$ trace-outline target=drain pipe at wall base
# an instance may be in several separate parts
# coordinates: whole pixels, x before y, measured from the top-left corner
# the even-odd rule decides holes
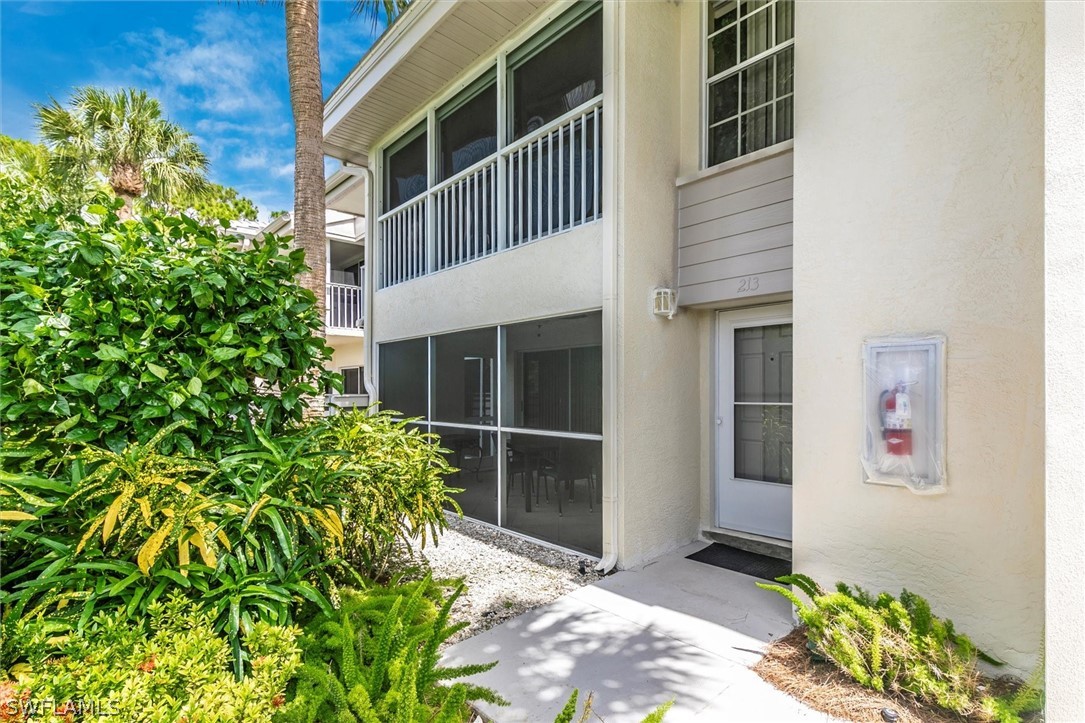
[[[363,320],[363,383],[368,396],[370,405],[378,401],[377,389],[372,375],[373,365],[373,338],[372,333],[374,284],[373,243],[373,233],[376,226],[373,214],[374,204],[374,177],[371,169],[367,166],[357,165],[344,161],[342,167],[344,171],[356,176],[364,176],[366,185],[365,204],[366,234],[364,243],[365,277]]]
[[[605,537],[602,558],[595,569],[607,575],[617,567],[620,542],[619,525],[620,521],[618,485],[621,476],[619,444],[619,427],[620,405],[618,377],[620,372],[619,343],[620,292],[619,287],[620,271],[618,249],[618,208],[617,175],[620,119],[618,115],[620,81],[617,40],[623,36],[618,31],[622,16],[620,3],[603,3],[603,177],[604,181],[603,214],[603,310],[604,372],[603,376],[604,436],[603,449],[604,453],[603,504]]]

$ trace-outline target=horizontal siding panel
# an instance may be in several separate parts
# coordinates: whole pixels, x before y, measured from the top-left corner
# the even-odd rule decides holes
[[[408,108],[408,114],[415,109],[415,101],[411,100],[410,96],[399,90],[391,83],[385,83],[374,90],[373,98],[380,100],[381,104],[379,112],[367,112],[366,119],[371,118],[378,119],[388,117],[403,119],[403,110]]]
[[[748,210],[793,199],[793,178],[789,177],[750,188],[684,208],[679,210],[679,228],[687,227],[728,216]]]
[[[679,293],[679,304],[685,305],[709,304],[747,298],[752,301],[758,297],[774,294],[786,293],[792,291],[792,272],[791,268],[743,277],[723,279],[705,283],[681,287]]]
[[[680,268],[679,273],[679,286],[702,284],[720,280],[760,274],[792,268],[793,262],[792,246],[787,246],[782,248],[767,250]]]
[[[680,208],[684,208],[722,197],[734,193],[792,176],[793,172],[793,152],[788,152],[730,170],[722,173],[686,183],[678,189]]]
[[[793,153],[789,151],[685,183],[677,189],[679,205],[678,224],[679,304],[713,304],[788,292],[792,290],[793,237]]]
[[[791,223],[793,219],[792,200],[782,202],[734,214],[721,219],[717,219],[685,228],[680,228],[678,235],[680,248],[773,226]]]
[[[679,266],[684,267],[751,253],[761,250],[773,249],[792,245],[793,225],[788,223],[732,236],[724,237],[703,243],[681,248],[679,252]]]

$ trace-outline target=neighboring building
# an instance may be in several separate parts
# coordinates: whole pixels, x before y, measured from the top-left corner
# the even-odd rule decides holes
[[[325,410],[368,406],[369,398],[363,382],[365,279],[365,184],[363,178],[341,169],[326,180],[326,206],[327,262],[324,306],[326,323],[324,333],[327,342],[334,352],[328,368],[342,374],[344,387],[342,393],[328,393]],[[262,227],[258,233],[269,233],[281,236],[294,234],[291,214],[283,214]]]
[[[251,244],[252,240],[263,232],[265,224],[259,221],[240,219],[232,222],[228,229],[226,229],[226,234],[239,238],[241,248],[248,248]]]
[[[1045,372],[1055,359],[1046,349],[1078,332],[1045,326],[1045,213],[1060,181],[1045,171],[1045,128],[1061,120],[1072,142],[1075,107],[1059,95],[1081,91],[1061,68],[1081,53],[1078,3],[793,3],[788,0],[645,2],[415,1],[327,100],[325,116],[326,153],[372,171],[371,305],[366,308],[366,374],[385,407],[423,418],[455,454],[464,513],[478,520],[602,558],[602,567],[638,565],[696,538],[756,539],[791,549],[795,568],[829,584],[839,579],[877,590],[915,589],[1018,673],[1035,668],[1045,640],[1045,565],[1077,576],[1070,589],[1048,588],[1048,664],[1082,659],[1064,639],[1081,641],[1080,621],[1081,553],[1066,543],[1080,517],[1066,512],[1045,552]],[[920,379],[864,377],[864,341],[905,335],[935,340],[879,359],[924,360]],[[1046,243],[1079,264],[1080,199],[1063,190],[1065,224]],[[908,455],[912,477],[910,489],[860,462]],[[900,393],[913,395],[916,440],[903,445],[887,418],[911,411]],[[1080,501],[1063,468],[1046,504]],[[1078,690],[1048,690],[1063,711],[1083,704]]]

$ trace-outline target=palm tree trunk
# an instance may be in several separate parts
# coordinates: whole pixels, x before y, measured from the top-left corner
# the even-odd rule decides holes
[[[321,319],[325,319],[326,277],[326,240],[323,141],[323,104],[318,37],[318,0],[285,0],[288,77],[295,127],[294,211],[293,224],[296,245],[303,250],[310,270],[299,281],[315,294]],[[323,396],[306,400],[309,414],[316,416],[323,413]],[[323,324],[318,333],[323,336],[325,328]]]
[[[124,205],[118,212],[118,219],[125,220],[132,216],[135,198],[142,196],[144,189],[144,183],[140,169],[131,163],[123,162],[115,162],[111,169],[109,183],[114,193],[124,201]]]
[[[296,245],[304,251],[310,270],[300,281],[315,294],[323,317],[325,301],[326,257],[325,194],[323,144],[323,94],[321,81],[318,36],[318,0],[285,0],[287,56],[291,102],[295,126],[294,211],[293,223]]]

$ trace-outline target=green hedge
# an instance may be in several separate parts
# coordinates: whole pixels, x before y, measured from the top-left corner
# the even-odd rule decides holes
[[[303,418],[304,397],[320,394],[339,378],[323,369],[331,353],[319,332],[322,327],[314,295],[295,281],[305,267],[302,250],[289,250],[287,239],[267,237],[249,250],[237,249],[236,240],[185,216],[144,215],[140,220],[120,222],[112,209],[92,204],[84,215],[32,214],[30,218],[8,217],[0,228],[0,417],[8,438],[25,438],[49,429],[70,441],[99,443],[118,452],[130,442],[145,442],[170,421],[189,422],[163,442],[162,452],[207,448],[252,412],[284,422]]]

